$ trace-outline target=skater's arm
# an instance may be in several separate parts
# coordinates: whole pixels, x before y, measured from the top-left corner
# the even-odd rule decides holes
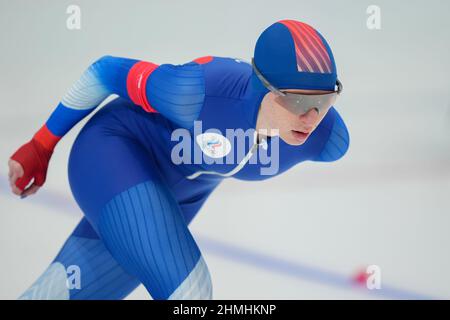
[[[14,193],[23,195],[23,191],[33,178],[33,190],[37,190],[45,181],[46,174],[49,160],[57,143],[69,130],[90,113],[111,94],[116,94],[131,101],[140,106],[147,112],[159,112],[170,120],[183,127],[190,127],[197,118],[203,105],[205,93],[202,65],[193,62],[183,65],[173,65],[167,64],[159,66],[153,63],[131,59],[108,56],[104,56],[91,64],[81,77],[68,91],[46,122],[36,133],[31,140],[16,151],[10,160],[10,182]]]
[[[76,124],[91,112],[106,98],[111,94],[115,93],[127,97],[126,84],[128,72],[138,61],[129,59],[116,58],[105,56],[93,63],[82,75],[68,91],[46,122],[34,135],[30,141],[19,148],[11,157],[9,161],[9,175],[10,183],[13,193],[24,196],[34,193],[44,184],[46,176],[48,164],[54,149],[59,140]],[[32,179],[34,180],[32,185],[25,189]]]
[[[130,99],[127,90],[127,78],[130,70],[138,63],[142,64],[142,62],[132,59],[104,56],[99,59],[90,65],[76,82],[71,86],[47,121],[33,137],[37,141],[44,147],[49,150],[53,150],[58,141],[74,126],[89,114],[111,94],[116,94],[122,97]],[[155,69],[158,65],[146,63]]]
[[[89,66],[78,81],[70,88],[42,128],[33,137],[48,150],[52,150],[57,143],[71,128],[85,117],[110,95],[115,94],[130,100],[148,112],[160,112],[169,119],[182,126],[189,126],[197,117],[203,103],[204,95],[204,87],[201,68],[198,64],[174,65],[166,64],[159,66],[153,63],[131,59],[108,56],[104,56]]]

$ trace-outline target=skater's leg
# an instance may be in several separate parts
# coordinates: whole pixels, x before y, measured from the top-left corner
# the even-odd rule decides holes
[[[140,284],[139,280],[125,272],[121,266],[116,262],[85,218],[83,219],[76,228],[72,234],[67,240],[57,256],[47,269],[38,279],[20,298],[21,299],[60,300],[69,299],[121,299],[125,297]],[[73,275],[73,281],[68,281]]]
[[[82,130],[73,146],[69,162],[69,181],[76,200],[88,220],[116,261],[130,274],[141,281],[154,299],[162,299],[175,298],[180,299],[211,298],[211,280],[207,267],[191,234],[175,197],[164,179],[156,160],[157,154],[145,147],[136,136],[140,133],[123,126],[122,120],[132,122],[138,115],[131,114],[119,101],[98,112]]]
[[[125,270],[139,278],[154,299],[212,299],[212,288],[210,274],[198,247],[189,230],[178,205],[175,200],[162,182],[154,179],[139,184],[126,190],[113,198],[103,209],[99,222],[98,229],[104,242],[116,260],[120,262]]]

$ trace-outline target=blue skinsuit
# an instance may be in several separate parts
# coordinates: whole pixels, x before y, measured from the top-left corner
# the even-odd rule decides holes
[[[300,162],[309,161],[331,162],[341,158],[348,150],[349,136],[345,125],[335,108],[331,108],[323,120],[302,146],[291,146],[276,137],[261,141],[255,141],[252,131],[256,126],[257,113],[266,91],[255,85],[255,76],[250,65],[238,59],[215,57],[208,63],[191,62],[181,65],[162,65],[152,72],[147,82],[147,100],[158,112],[148,112],[131,101],[126,91],[119,89],[115,90],[119,97],[106,105],[91,118],[78,135],[71,152],[69,162],[69,179],[73,194],[85,216],[51,265],[66,268],[71,265],[80,266],[82,288],[69,289],[64,298],[77,299],[119,299],[124,297],[142,282],[154,299],[204,299],[212,297],[211,279],[198,247],[187,227],[208,197],[223,179],[233,177],[242,180],[262,180],[281,174]],[[185,163],[175,164],[174,153],[181,140],[172,135],[177,132],[189,133],[190,139],[184,142],[191,146],[191,154],[178,154]],[[34,291],[23,294],[25,298],[38,298],[50,291],[43,283],[45,276],[60,274],[52,269],[47,271],[34,286]],[[207,150],[209,142],[229,145],[230,163],[224,161],[225,157],[210,157]],[[213,129],[215,133],[227,138],[218,142],[213,139],[201,147],[194,121],[201,121],[201,134]],[[242,150],[238,150],[238,140],[226,136],[227,129],[239,129],[250,132]],[[104,57],[100,67],[108,69],[108,63],[116,63],[120,59],[126,73],[136,60]],[[279,149],[277,162],[268,174],[261,174],[269,165],[259,154],[273,155]],[[55,114],[49,121],[49,129],[53,127],[59,116]],[[115,78],[127,77],[118,73]]]

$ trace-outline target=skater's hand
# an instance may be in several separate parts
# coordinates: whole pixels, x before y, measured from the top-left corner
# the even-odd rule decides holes
[[[20,195],[22,198],[32,194],[36,193],[45,182],[49,161],[53,152],[45,148],[36,140],[32,139],[32,140],[20,147],[11,157],[8,163],[9,169],[9,180],[12,192],[17,195]],[[33,179],[33,183],[29,185],[32,179]]]
[[[14,160],[10,159],[9,158],[8,164],[9,168],[9,172],[8,176],[9,178],[9,182],[12,192],[17,195],[21,195],[22,194],[22,190],[21,190],[16,186],[16,182],[19,178],[23,176],[24,172],[22,165],[18,162]],[[38,187],[36,185],[36,190],[32,193],[36,192]]]

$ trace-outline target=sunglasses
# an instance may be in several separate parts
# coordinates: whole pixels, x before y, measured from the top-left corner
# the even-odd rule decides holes
[[[256,74],[266,88],[273,92],[276,96],[274,100],[284,108],[293,113],[298,115],[307,113],[309,110],[314,109],[320,114],[328,111],[329,108],[335,103],[337,96],[341,94],[343,90],[343,85],[338,79],[336,82],[337,89],[333,92],[321,94],[300,94],[285,92],[278,89],[269,82],[261,73],[256,66],[252,58],[252,66]]]

